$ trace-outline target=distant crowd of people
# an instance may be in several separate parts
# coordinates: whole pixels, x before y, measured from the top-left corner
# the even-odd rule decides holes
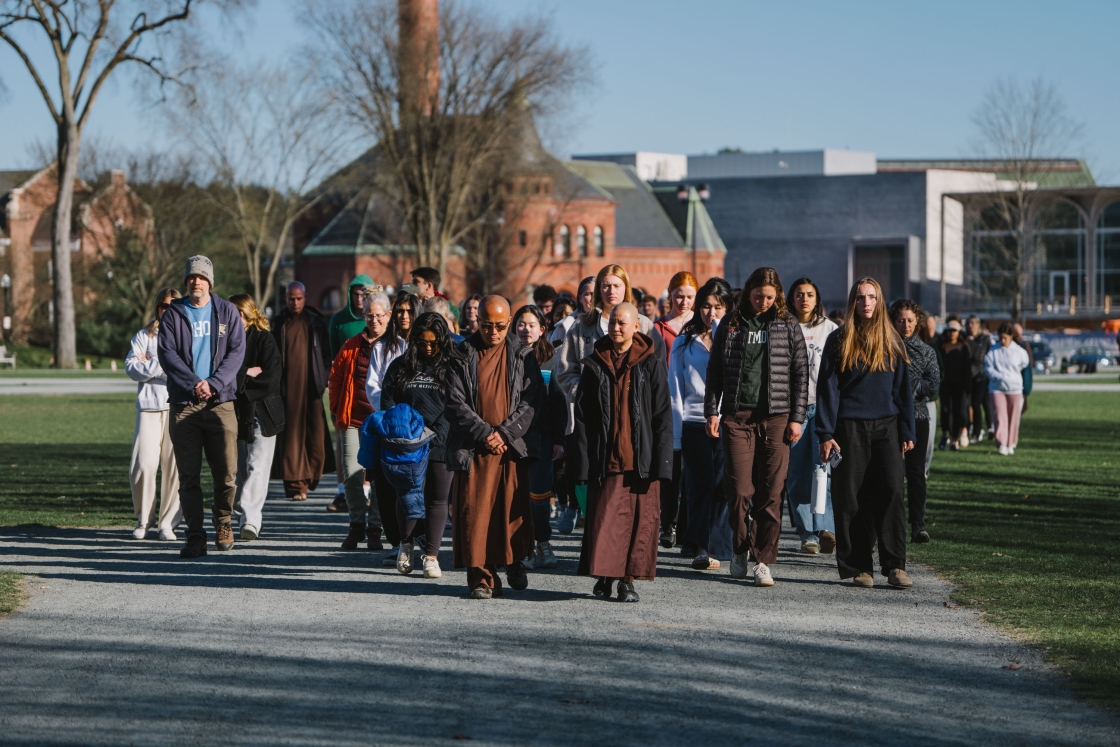
[[[531,303],[514,309],[505,297],[471,295],[455,307],[441,292],[439,271],[421,266],[395,294],[361,274],[349,284],[347,305],[328,319],[307,304],[304,285],[288,284],[285,308],[269,320],[249,295],[216,296],[213,263],[200,255],[187,260],[184,296],[170,287],[159,292],[153,321],[135,335],[125,369],[139,385],[131,479],[138,540],[155,527],[166,541],[185,523],[184,559],[206,556],[208,543],[201,473],[204,457],[213,478],[212,520],[219,549],[259,537],[270,479],[282,480],[286,499],[302,502],[327,474],[337,476],[338,495],[327,508],[350,518],[342,550],[385,551],[385,565],[439,579],[439,551],[449,528],[455,568],[465,568],[471,599],[499,597],[505,588],[526,589],[529,571],[557,565],[551,534],[584,529],[578,574],[594,577],[593,596],[637,603],[635,581],[655,578],[659,546],[679,550],[699,572],[729,567],[731,577],[772,587],[784,506],[796,530],[801,553],[835,555],[840,578],[873,587],[876,568],[893,588],[908,588],[906,541],[930,542],[925,520],[926,486],[939,416],[943,447],[957,450],[991,436],[1002,454],[1013,455],[1030,382],[1031,357],[1018,328],[1004,323],[994,341],[976,318],[947,317],[943,329],[912,300],[886,304],[880,284],[866,276],[852,285],[845,310],[826,315],[816,283],[800,277],[786,289],[774,268],[758,268],[738,291],[720,277],[701,283],[688,271],[673,275],[663,298],[639,294],[623,267],[611,263],[581,282],[574,297],[540,285]],[[336,436],[325,421],[324,392]],[[156,514],[156,481],[163,477]]]

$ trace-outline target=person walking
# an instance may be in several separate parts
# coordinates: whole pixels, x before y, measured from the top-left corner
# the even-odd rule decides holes
[[[970,350],[971,385],[970,390],[971,414],[971,439],[978,443],[986,437],[994,437],[994,425],[989,394],[989,382],[984,366],[985,358],[992,345],[991,337],[977,316],[972,315],[967,318],[967,332],[966,341]]]
[[[528,493],[528,463],[539,457],[536,440],[528,436],[541,400],[541,375],[532,349],[509,333],[511,318],[508,300],[491,294],[480,303],[479,330],[456,348],[449,370],[447,414],[450,424],[446,453],[449,468],[456,473],[453,485],[453,551],[455,568],[466,567],[471,599],[486,599],[503,594],[497,568],[505,566],[509,585],[516,590],[526,589],[529,582],[521,561],[527,558],[533,535]]]
[[[236,294],[228,300],[238,308],[245,332],[245,355],[238,373],[238,392],[235,407],[238,425],[238,461],[236,510],[240,513],[239,538],[244,541],[255,540],[261,533],[263,507],[266,500],[277,435],[284,428],[285,420],[281,386],[283,369],[280,352],[271,333],[269,323],[249,294]]]
[[[699,285],[696,278],[691,272],[684,271],[676,273],[671,279],[669,286],[670,313],[664,317],[654,322],[654,329],[662,338],[666,351],[666,363],[668,361],[673,343],[686,323],[694,317],[694,308],[698,295]]]
[[[704,411],[705,379],[711,353],[713,329],[734,303],[734,293],[729,284],[721,278],[714,278],[707,281],[697,294],[697,311],[675,338],[669,359],[668,382],[673,421],[674,461],[679,453],[682,463],[682,493],[685,505],[682,511],[689,519],[680,536],[682,547],[688,547],[693,556],[691,567],[697,570],[715,570],[721,567],[720,561],[730,561],[734,553],[726,496],[723,490],[724,474],[724,453],[719,439],[708,436]]]
[[[531,347],[542,374],[542,405],[538,412],[533,428],[539,441],[540,458],[529,466],[529,482],[535,546],[523,565],[528,569],[550,568],[557,566],[557,559],[551,545],[551,511],[554,482],[554,462],[564,459],[564,430],[567,423],[567,407],[565,398],[553,375],[557,357],[551,344],[545,336],[546,315],[535,305],[527,305],[520,308],[513,316],[514,331],[521,342]]]
[[[233,402],[236,398],[237,377],[244,355],[244,331],[237,307],[211,293],[214,282],[213,264],[209,258],[198,254],[187,259],[184,277],[188,297],[173,300],[161,319],[158,335],[158,359],[166,374],[170,417],[170,435],[179,472],[179,498],[187,528],[185,545],[180,552],[181,558],[194,559],[207,555],[203,499],[200,482],[202,458],[205,454],[213,479],[214,491],[212,519],[216,529],[216,548],[221,551],[232,550],[234,539],[231,523],[236,490],[237,424]]]
[[[350,520],[349,531],[341,546],[342,550],[354,550],[365,541],[369,550],[381,550],[382,519],[378,500],[368,500],[365,488],[365,470],[358,461],[359,433],[364,422],[374,411],[366,395],[365,389],[373,348],[383,337],[389,325],[391,304],[383,291],[374,289],[363,296],[363,318],[366,326],[343,344],[333,362],[328,383],[328,399],[332,420],[342,442],[342,461],[345,495]]]
[[[779,275],[773,268],[761,267],[750,275],[741,293],[736,311],[718,326],[706,374],[705,413],[709,438],[722,437],[728,486],[732,493],[729,497],[729,513],[735,545],[730,571],[732,578],[746,578],[749,558],[755,561],[754,584],[766,588],[775,585],[770,568],[777,558],[781,526],[781,498],[789,462],[789,447],[800,440],[807,410],[808,384],[808,360],[801,327],[788,312]]]
[[[940,345],[940,335],[937,331],[938,324],[937,315],[927,314],[924,324],[920,325],[917,333],[922,341],[934,350],[938,367],[938,379],[941,383],[937,390],[930,394],[927,405],[929,428],[929,436],[924,463],[924,474],[927,479],[929,474],[935,447],[943,449],[947,446],[947,442],[942,439],[942,446],[937,443],[937,427],[939,420],[938,413],[941,407],[940,399],[944,384],[944,362]]]
[[[972,380],[971,367],[971,348],[961,337],[962,328],[959,319],[950,316],[941,338],[940,346],[944,368],[944,375],[941,395],[943,432],[952,451],[968,447],[969,405]]]
[[[575,481],[588,484],[586,535],[578,573],[597,577],[593,595],[610,600],[614,582],[618,580],[618,601],[632,603],[640,601],[633,581],[654,579],[656,575],[661,486],[672,474],[672,419],[666,369],[651,337],[638,331],[641,317],[633,304],[625,302],[612,306],[607,336],[596,341],[582,371],[576,395],[576,434]]]
[[[566,432],[574,432],[574,400],[585,359],[594,352],[594,343],[606,335],[610,311],[621,302],[633,304],[634,300],[628,273],[618,264],[609,264],[600,269],[591,288],[591,307],[589,311],[578,315],[566,334],[564,343],[560,349],[560,358],[555,367],[555,375],[569,405],[569,420]],[[664,342],[659,334],[653,334],[653,322],[645,317],[639,317],[639,332],[653,338],[658,355],[665,357]],[[568,507],[558,522],[558,530],[562,535],[572,532],[578,516],[578,510]],[[581,290],[581,298],[589,290],[585,288]]]
[[[832,498],[836,524],[838,571],[841,579],[851,579],[856,587],[873,587],[873,552],[877,544],[881,572],[895,588],[910,588],[913,584],[905,570],[906,546],[903,495],[904,455],[914,448],[914,409],[905,344],[890,324],[881,288],[873,278],[862,277],[852,286],[849,296],[845,324],[827,338],[818,379],[816,432],[820,441],[820,460],[832,464]]]
[[[323,474],[335,471],[334,456],[325,419],[322,397],[327,387],[331,362],[327,337],[327,325],[319,312],[306,304],[306,289],[302,283],[293,280],[286,288],[286,307],[273,319],[272,332],[282,356],[283,368],[282,388],[285,410],[285,425],[281,442],[278,476],[283,479],[285,495],[288,500],[305,501],[309,491],[316,489]]]
[[[137,385],[137,413],[130,467],[130,484],[136,522],[133,538],[145,539],[150,528],[157,524],[160,541],[176,541],[175,530],[183,519],[179,499],[179,479],[170,432],[170,420],[166,376],[160,365],[157,339],[160,321],[173,300],[182,296],[175,288],[163,288],[157,293],[154,319],[133,337],[125,362],[125,372]],[[162,472],[158,518],[154,514],[158,471]]]
[[[412,568],[412,547],[420,542],[417,526],[425,527],[422,563],[423,577],[433,579],[442,577],[438,556],[449,513],[449,500],[453,476],[447,465],[447,442],[450,425],[447,415],[447,395],[448,367],[454,349],[449,328],[442,316],[433,312],[427,312],[416,318],[410,345],[404,354],[394,359],[386,370],[380,403],[382,410],[388,410],[401,403],[408,404],[423,416],[425,427],[433,432],[424,480],[423,497],[425,518],[423,522],[408,517],[398,498],[397,517],[401,549],[398,553],[397,568],[409,573]]]
[[[1018,440],[1020,420],[1024,401],[1024,372],[1030,370],[1030,358],[1026,350],[1015,342],[1016,332],[1011,323],[1003,322],[998,329],[999,344],[987,353],[984,364],[986,375],[990,383],[990,394],[994,405],[996,428],[995,438],[1000,455],[1010,456],[1014,455]]]
[[[922,340],[919,332],[924,326],[924,311],[915,301],[903,299],[894,302],[890,308],[890,317],[895,329],[904,342],[909,365],[909,381],[913,400],[915,427],[914,448],[904,454],[907,491],[907,513],[909,521],[911,542],[922,543],[931,541],[925,524],[928,470],[926,464],[927,447],[935,435],[928,405],[930,396],[940,390],[941,374],[936,352]]]
[[[369,275],[359,274],[348,285],[348,303],[344,308],[332,315],[328,323],[328,342],[332,364],[345,342],[362,331],[365,327],[363,304],[364,295],[372,291],[375,285]],[[335,498],[326,508],[327,512],[338,513],[348,510],[344,485],[344,447],[342,443],[342,431],[336,431],[335,449],[336,453],[337,493]]]
[[[819,444],[815,431],[817,381],[825,342],[838,327],[825,314],[818,287],[812,280],[806,277],[793,282],[790,294],[792,311],[800,326],[805,340],[808,365],[808,390],[806,416],[802,436],[790,449],[790,460],[786,483],[786,492],[790,506],[791,518],[800,541],[800,551],[807,554],[830,554],[836,549],[835,524],[830,495],[827,486],[823,513],[813,513],[812,507],[814,473],[820,473],[817,479],[827,480],[827,471],[819,458]]]

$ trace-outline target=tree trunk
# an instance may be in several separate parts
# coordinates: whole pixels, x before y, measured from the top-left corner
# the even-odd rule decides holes
[[[55,367],[63,369],[77,369],[76,346],[75,313],[71,273],[71,235],[74,191],[74,182],[77,176],[80,135],[76,124],[63,120],[58,129],[58,183],[57,198],[54,209],[52,231],[53,295],[53,320],[55,351]]]

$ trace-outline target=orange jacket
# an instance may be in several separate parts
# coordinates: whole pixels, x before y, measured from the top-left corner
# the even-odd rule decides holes
[[[347,340],[341,348],[332,365],[328,384],[330,409],[335,427],[341,429],[352,427],[360,428],[365,418],[352,419],[356,397],[361,397],[359,409],[368,411],[365,415],[372,414],[372,408],[367,402],[364,387],[355,394],[354,379],[355,370],[362,347],[372,348],[372,344],[366,338],[363,332]],[[366,408],[360,407],[363,402]]]

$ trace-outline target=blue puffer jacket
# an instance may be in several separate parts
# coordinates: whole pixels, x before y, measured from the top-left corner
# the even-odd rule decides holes
[[[359,463],[370,469],[380,460],[383,473],[394,489],[409,519],[419,519],[425,516],[423,489],[431,441],[436,436],[433,430],[425,426],[423,416],[415,409],[404,402],[387,410],[375,412],[367,418],[359,432]]]

